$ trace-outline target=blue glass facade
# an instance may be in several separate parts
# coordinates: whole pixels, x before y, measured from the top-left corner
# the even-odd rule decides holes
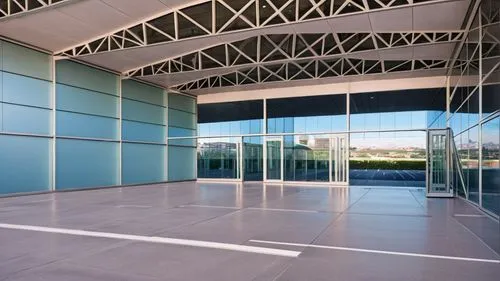
[[[168,93],[164,89],[131,80],[123,80],[116,74],[68,60],[54,61],[51,55],[32,50],[9,42],[0,41],[0,196],[6,194],[106,187],[110,186],[164,182],[168,180],[192,180],[196,178],[194,163],[196,147],[193,140],[167,144],[168,135],[177,136],[196,136],[196,100],[190,97]],[[168,159],[177,164],[168,166]]]
[[[351,145],[349,149],[351,169],[351,184],[366,185],[402,185],[425,186],[425,129],[430,128],[446,128],[446,102],[444,89],[418,89],[400,91],[350,94],[348,102],[346,94],[327,95],[306,97],[266,99],[267,132],[263,129],[264,103],[257,105],[262,107],[260,115],[250,115],[247,109],[254,107],[252,112],[256,112],[255,103],[245,106],[245,102],[221,104],[199,105],[198,178],[237,178],[236,159],[237,142],[243,142],[243,178],[246,179],[246,170],[255,170],[259,172],[257,179],[262,179],[264,141],[264,137],[248,136],[239,139],[235,137],[253,134],[264,134],[269,137],[282,135],[284,164],[283,179],[287,181],[328,181],[334,177],[329,175],[329,166],[331,138],[337,134],[350,137]],[[373,173],[369,170],[382,170],[386,172]],[[229,115],[229,106],[235,107]],[[235,138],[220,138],[234,135]],[[397,173],[402,169],[408,173]],[[277,173],[273,170],[268,173]]]

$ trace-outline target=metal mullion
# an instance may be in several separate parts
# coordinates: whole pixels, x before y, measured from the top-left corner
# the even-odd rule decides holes
[[[483,54],[482,43],[484,39],[483,36],[483,32],[481,10],[481,5],[479,8],[478,21],[479,19],[479,51],[478,49],[479,55],[479,80],[478,84],[479,88],[479,120],[483,119],[482,113],[483,99],[483,91],[482,87],[483,83]],[[478,147],[479,151],[478,160],[479,178],[478,182],[479,186],[479,198],[478,202],[480,207],[483,208],[482,196],[483,192],[482,178],[483,170],[483,149],[482,128],[483,126],[480,121],[479,121],[478,130]],[[470,99],[472,95],[468,97]]]

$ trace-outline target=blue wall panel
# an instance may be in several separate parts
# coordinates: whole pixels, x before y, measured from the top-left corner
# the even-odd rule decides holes
[[[137,121],[155,124],[164,125],[166,124],[165,111],[166,109],[163,107],[153,105],[135,101],[124,99],[122,101],[122,118],[133,121]]]
[[[52,57],[49,55],[11,43],[3,41],[2,46],[2,69],[6,72],[14,73],[45,80],[52,80]]]
[[[165,130],[166,132],[166,127],[161,125],[148,124],[131,121],[123,120],[122,123],[123,130],[122,131],[122,136],[123,140],[131,141],[152,142],[165,143],[166,137]]]
[[[56,65],[56,74],[57,82],[62,84],[69,85],[76,87],[109,94],[118,96],[119,77],[117,75],[81,64],[66,60],[59,60]]]
[[[118,143],[109,142],[78,140],[62,139],[57,139],[56,169],[57,173],[56,180],[57,189],[63,189],[82,188],[111,186],[119,184],[118,176],[119,172],[119,147]]]
[[[135,144],[129,143],[124,143],[122,148],[123,152],[122,156],[123,160],[122,172],[123,176],[122,184],[135,184],[144,183],[163,182],[167,180],[165,176],[166,173],[165,168],[165,146],[161,145]]]
[[[47,138],[26,137],[14,136],[0,135],[0,194],[45,191],[50,190],[51,170],[51,157],[52,151],[51,146],[52,140]]]
[[[172,126],[184,128],[191,129],[195,130],[197,126],[196,125],[196,115],[187,112],[181,111],[175,109],[169,108],[169,112],[168,116],[169,120],[169,126]]]
[[[168,100],[168,106],[175,109],[192,113],[196,113],[196,100],[192,98],[182,95],[171,93],[169,93]]]
[[[122,81],[122,97],[125,98],[141,101],[157,105],[164,106],[165,97],[165,93],[163,89],[144,84],[133,80],[128,79]]]
[[[119,120],[117,119],[83,114],[66,112],[59,111],[57,114],[57,134],[60,136],[67,136],[88,138],[109,139],[118,140],[119,138],[118,134]]]
[[[52,82],[29,77],[8,73],[3,73],[3,79],[2,87],[3,93],[3,101],[6,102],[47,108],[51,108],[51,94]]]
[[[195,173],[196,167],[196,149],[189,147],[169,146],[168,151],[168,181],[177,181],[192,180],[197,178]]]
[[[118,97],[110,95],[92,91],[59,84],[56,85],[57,98],[57,109],[61,110],[105,116],[110,117],[118,117]]]
[[[3,104],[3,131],[9,132],[33,134],[46,135],[50,135],[51,114],[52,114],[51,110],[8,104]]]

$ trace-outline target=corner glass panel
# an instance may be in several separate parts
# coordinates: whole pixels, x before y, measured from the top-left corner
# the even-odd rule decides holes
[[[482,204],[481,206],[497,215],[500,215],[500,117],[497,117],[483,124],[482,131]]]

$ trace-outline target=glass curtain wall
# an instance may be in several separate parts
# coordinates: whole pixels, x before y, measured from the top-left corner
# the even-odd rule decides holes
[[[478,12],[472,14],[473,22],[464,44],[452,68],[451,88],[450,116],[448,123],[452,129],[464,173],[467,192],[459,194],[495,215],[500,215],[499,203],[500,184],[499,173],[499,138],[500,82],[500,47],[500,18],[498,14],[500,7],[500,2],[493,0],[485,0],[481,2]]]
[[[52,67],[52,56],[0,40],[0,195],[15,193],[49,191],[53,186],[52,177],[53,125],[52,82],[53,78]]]
[[[233,102],[214,104],[203,104],[198,106],[198,128],[199,134],[197,150],[198,178],[211,179],[242,179],[252,181],[258,181],[263,180],[263,142],[262,137],[241,137],[242,135],[263,134],[263,100],[258,101],[238,102]]]
[[[178,137],[183,138],[197,136],[196,126],[197,108],[195,99],[184,95],[173,93],[168,93],[168,137]],[[196,149],[197,145],[195,139],[169,139],[168,142],[168,167],[168,181],[184,181],[196,179],[196,168],[194,164],[196,161]]]
[[[346,94],[337,94],[289,98],[267,99],[265,106],[262,101],[250,101],[199,105],[198,178],[222,179],[238,178],[237,162],[242,161],[242,180],[263,180],[264,173],[267,180],[279,180],[301,182],[330,182],[345,183],[351,180],[351,184],[360,185],[383,185],[425,187],[426,141],[425,132],[428,127],[444,128],[446,121],[446,89],[432,89],[404,90],[386,92],[350,94],[349,103]],[[266,115],[267,119],[265,132],[262,123],[264,106],[267,109]],[[242,142],[242,153],[235,152],[240,141]],[[266,152],[268,159],[263,159]]]
[[[446,102],[445,89],[420,89],[416,90],[410,90],[386,92],[350,94],[350,165],[349,170],[350,184],[357,185],[410,186],[417,187],[425,187],[426,153],[426,136],[425,131],[427,127],[444,128],[443,121],[445,117]]]

